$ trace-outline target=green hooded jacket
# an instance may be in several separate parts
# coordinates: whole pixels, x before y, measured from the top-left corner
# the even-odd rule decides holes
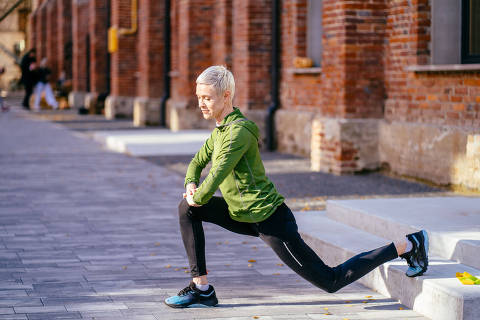
[[[210,136],[191,161],[188,167],[185,180],[185,186],[189,183],[194,183],[198,186],[201,173],[207,164],[212,160],[212,166],[209,173],[195,193],[193,199],[195,203],[202,205],[208,202],[215,192],[219,188],[228,205],[231,218],[237,221],[253,223],[267,219],[284,200],[283,196],[279,194],[270,180],[266,177],[258,146],[259,130],[255,123],[245,118],[238,108],[234,108],[233,112],[226,116],[220,124],[212,132]]]

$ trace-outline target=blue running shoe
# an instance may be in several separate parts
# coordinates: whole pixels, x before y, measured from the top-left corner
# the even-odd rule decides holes
[[[406,273],[407,277],[415,277],[423,275],[427,271],[428,265],[428,245],[429,245],[427,232],[425,230],[421,230],[421,231],[407,235],[407,239],[412,243],[412,250],[399,256],[407,260],[409,267]]]
[[[174,308],[202,307],[212,307],[217,305],[218,301],[213,286],[210,285],[208,290],[204,291],[198,290],[192,281],[187,287],[183,289],[176,295],[168,298],[164,301],[167,306]]]

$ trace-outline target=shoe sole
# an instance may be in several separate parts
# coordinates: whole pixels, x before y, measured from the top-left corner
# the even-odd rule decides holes
[[[165,305],[169,306],[169,307],[177,309],[188,308],[210,308],[214,307],[218,305],[218,302],[212,305],[202,304],[198,303],[186,305],[170,304],[169,304],[164,301]]]
[[[426,264],[424,268],[418,273],[411,275],[406,274],[407,276],[412,278],[415,277],[423,275],[427,270],[428,268],[428,256],[429,244],[428,235],[426,231],[424,230],[422,230],[423,242],[425,253]]]

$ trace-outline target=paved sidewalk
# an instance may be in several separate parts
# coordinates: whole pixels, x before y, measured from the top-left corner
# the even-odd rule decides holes
[[[424,319],[410,309],[354,283],[335,294],[327,294],[314,287],[287,269],[259,239],[232,234],[212,225],[206,225],[207,258],[211,282],[215,285],[220,302],[218,308],[179,310],[168,308],[162,302],[165,297],[174,294],[188,283],[187,265],[176,217],[176,208],[183,191],[183,178],[168,169],[134,157],[108,152],[84,136],[49,122],[28,119],[22,110],[15,109],[8,113],[0,114],[0,250],[0,319],[253,319]]]

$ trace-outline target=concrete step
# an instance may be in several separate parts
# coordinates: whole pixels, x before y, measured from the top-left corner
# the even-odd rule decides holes
[[[441,197],[437,198],[374,199],[362,200],[333,200],[327,202],[327,216],[332,219],[387,239],[395,240],[401,238],[405,235],[423,229],[427,230],[430,240],[430,254],[437,256],[444,259],[456,261],[475,268],[480,269],[480,198],[458,197]]]
[[[108,149],[115,152],[126,153],[135,156],[183,155],[194,155],[208,138],[212,132],[205,130],[185,130],[173,132],[168,129],[145,129],[141,130],[111,130],[90,132],[89,135],[96,141],[102,144]]]
[[[422,277],[409,278],[404,275],[407,268],[405,260],[396,259],[379,267],[358,281],[364,285],[384,295],[398,300],[402,303],[427,317],[437,320],[469,320],[480,319],[480,291],[478,286],[471,286],[463,285],[455,278],[455,273],[465,271],[480,277],[480,270],[448,260],[434,257],[430,257],[430,265],[428,270]],[[295,214],[300,233],[304,239],[319,255],[329,266],[338,265],[354,255],[388,244],[390,241],[344,224],[329,219],[323,211],[301,212]]]

